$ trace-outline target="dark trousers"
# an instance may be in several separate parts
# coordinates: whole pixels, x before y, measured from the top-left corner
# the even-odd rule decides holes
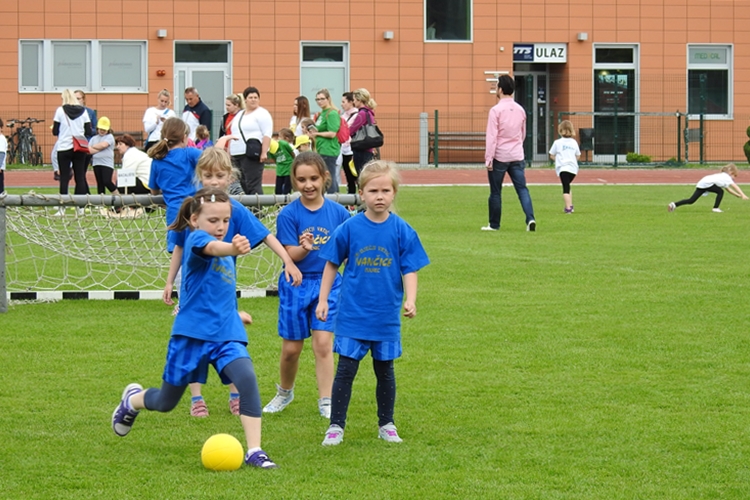
[[[278,176],[277,174],[276,179],[275,189],[274,193],[278,195],[283,195],[290,194],[292,187],[291,182],[291,178],[289,175],[283,176]]]
[[[57,151],[60,173],[59,190],[60,194],[68,194],[68,188],[71,176],[71,168],[75,181],[75,189],[74,194],[89,194],[89,189],[86,178],[87,166],[87,154],[70,149],[65,151]]]
[[[258,194],[259,195],[263,194],[262,180],[264,168],[264,164],[259,161],[250,160],[246,155],[232,157],[239,159],[239,168],[241,176],[240,181],[244,192],[248,195]]]
[[[357,172],[360,173],[366,164],[374,158],[372,151],[353,151],[353,159]]]
[[[716,185],[713,185],[707,188],[697,188],[693,194],[689,199],[685,199],[675,202],[675,206],[680,206],[695,203],[701,195],[706,192],[711,192],[716,194],[716,200],[715,198],[714,208],[719,208],[721,202],[724,194],[724,190]]]
[[[488,170],[488,179],[490,187],[490,196],[488,201],[489,213],[489,225],[494,229],[500,229],[502,202],[501,192],[503,180],[507,171],[512,182],[524,212],[527,224],[532,220],[534,220],[534,216],[532,203],[525,179],[525,164],[524,160],[512,162],[500,162],[493,159],[493,170]]]
[[[4,192],[5,188],[4,187],[4,170],[0,170],[0,194]]]
[[[257,380],[252,362],[249,358],[240,358],[229,363],[224,369],[223,374],[236,385],[240,396],[240,414],[256,418],[261,418],[261,403],[257,384]],[[144,395],[144,405],[149,411],[168,412],[174,409],[181,398],[187,386],[175,386],[163,381],[160,389],[152,388],[147,389]]]
[[[563,194],[570,194],[570,186],[573,180],[575,179],[576,175],[570,172],[564,171],[560,171],[560,179],[562,184]]]
[[[353,159],[353,155],[342,155],[342,170],[344,170],[345,175],[347,182],[347,194],[356,194],[358,185],[357,181],[358,177],[358,172],[355,165],[355,172],[357,172],[357,176],[353,175],[350,168],[350,163]]]
[[[359,367],[359,361],[345,356],[339,356],[337,371],[333,384],[332,395],[331,417],[330,424],[345,428],[347,412],[351,396],[353,382]],[[373,359],[373,368],[377,379],[376,392],[379,427],[394,422],[394,413],[396,394],[396,386],[393,360],[385,361],[380,361]]]
[[[117,186],[113,183],[112,179],[114,171],[113,167],[95,165],[93,168],[97,184],[97,194],[105,194],[107,188],[111,193],[118,192]]]

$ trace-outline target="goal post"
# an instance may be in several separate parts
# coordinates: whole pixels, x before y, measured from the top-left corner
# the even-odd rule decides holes
[[[6,312],[10,300],[56,300],[65,298],[112,299],[160,299],[171,259],[166,249],[166,219],[162,196],[147,195],[46,195],[32,193],[0,196],[0,312]],[[237,289],[239,297],[262,296],[274,293],[283,263],[264,243],[237,259]],[[277,213],[299,195],[254,195],[232,196],[250,211],[275,235]],[[338,203],[348,206],[360,204],[355,194],[335,194],[325,196]]]

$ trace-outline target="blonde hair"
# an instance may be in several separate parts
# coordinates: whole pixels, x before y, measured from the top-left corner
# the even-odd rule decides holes
[[[243,94],[231,94],[224,99],[227,101],[229,101],[240,109],[243,110],[245,109],[245,101],[242,95]]]
[[[199,125],[196,129],[196,137],[200,140],[206,139],[210,136],[208,128],[204,125]]]
[[[170,92],[166,89],[162,89],[157,95],[157,97],[162,96],[164,96],[171,100],[171,96]]]
[[[377,107],[377,103],[372,99],[368,90],[364,88],[360,88],[352,92],[353,97],[363,103],[367,107],[373,110]]]
[[[396,165],[394,162],[382,160],[372,160],[365,165],[359,175],[359,186],[360,190],[364,190],[365,186],[371,180],[382,175],[386,175],[390,177],[394,192],[397,192],[400,182],[400,176]]]
[[[338,109],[334,104],[331,99],[330,91],[326,88],[322,88],[316,93],[316,97],[318,95],[323,95],[329,102],[329,108],[326,109]]]
[[[228,152],[222,148],[212,146],[205,149],[199,157],[196,167],[196,177],[200,180],[202,172],[224,171],[233,179],[239,178],[232,164],[231,158]]]
[[[568,138],[575,137],[576,133],[572,123],[568,120],[564,120],[559,124],[558,128],[558,132],[560,136]]]
[[[730,163],[722,168],[720,172],[727,173],[733,177],[736,177],[738,174],[738,169],[734,163]]]
[[[63,105],[79,105],[77,98],[72,90],[66,88],[61,93]]]

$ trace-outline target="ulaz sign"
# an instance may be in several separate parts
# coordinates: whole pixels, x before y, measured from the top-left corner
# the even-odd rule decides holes
[[[536,44],[514,44],[513,57],[513,62],[541,63],[567,63],[567,43],[538,43]]]

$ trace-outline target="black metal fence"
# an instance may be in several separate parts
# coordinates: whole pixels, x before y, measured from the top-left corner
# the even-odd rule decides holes
[[[527,160],[542,161],[557,135],[556,129],[561,120],[570,120],[585,143],[583,159],[598,164],[627,165],[625,158],[629,152],[648,156],[652,164],[747,162],[742,146],[748,141],[749,114],[733,114],[730,98],[726,115],[717,114],[716,96],[721,96],[721,89],[714,89],[698,76],[696,82],[689,83],[686,75],[634,76],[634,72],[614,70],[609,72],[596,69],[592,74],[546,74],[544,93],[527,82],[515,98],[527,109]],[[483,163],[484,139],[488,108],[457,112],[430,109],[420,113],[389,113],[383,105],[375,113],[385,138],[380,156],[402,163],[426,165],[445,163]],[[55,140],[49,129],[54,110],[25,110],[0,108],[1,119],[34,117],[48,120],[34,128],[46,164]],[[114,132],[142,132],[142,111],[97,109],[99,116],[109,116]],[[269,109],[277,117],[287,117],[286,111]],[[689,104],[691,112],[704,110],[703,114],[686,114]],[[285,125],[287,121],[277,119],[277,128]],[[8,136],[9,130],[6,126],[2,131]]]

